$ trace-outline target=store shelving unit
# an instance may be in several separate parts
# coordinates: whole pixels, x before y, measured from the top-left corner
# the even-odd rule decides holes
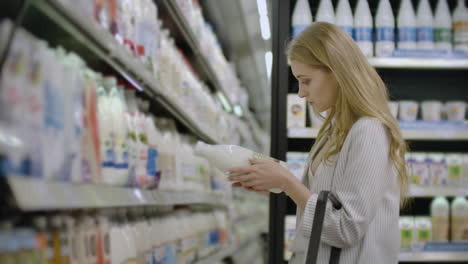
[[[412,100],[420,102],[426,100],[439,100],[443,102],[454,100],[468,101],[468,91],[466,87],[468,68],[468,59],[449,59],[383,58],[370,58],[369,62],[377,71],[389,88],[391,100]],[[287,94],[297,92],[297,83],[292,76],[284,54],[287,42],[291,37],[290,31],[292,11],[297,1],[272,0],[273,29],[272,33],[273,39],[272,104],[276,106],[272,111],[272,125],[271,134],[272,156],[279,159],[285,159],[288,151],[308,152],[319,132],[317,128],[287,128],[286,111],[286,102]],[[418,128],[401,124],[403,137],[408,141],[411,152],[468,152],[468,129],[447,129],[447,126]],[[269,264],[285,263],[283,259],[284,235],[284,216],[295,214],[296,208],[292,200],[283,195],[272,195],[270,202],[270,241]],[[410,207],[402,211],[402,215],[429,215],[429,204],[432,197],[440,195],[451,197],[462,195],[467,196],[468,190],[456,187],[411,187],[410,194],[414,199]],[[425,252],[423,253],[402,253],[399,261],[403,263],[420,262],[432,263],[437,262],[449,262],[468,263],[467,253],[435,252]],[[315,18],[318,6],[318,1],[308,1]],[[394,14],[398,14],[399,0],[391,1]],[[376,12],[378,1],[368,1],[372,13]],[[351,0],[350,3],[353,8],[358,1]],[[450,8],[454,7],[452,2]]]
[[[409,191],[409,195],[412,197],[419,197],[424,198],[440,196],[454,197],[457,196],[468,196],[468,189],[466,188],[450,186],[411,186]]]
[[[168,111],[180,122],[195,135],[199,138],[210,143],[216,143],[216,140],[207,135],[200,125],[195,122],[183,108],[176,103],[170,98],[164,95],[160,86],[156,81],[150,70],[140,61],[130,54],[123,46],[119,44],[109,32],[87,19],[79,15],[70,3],[66,1],[61,2],[57,0],[47,0],[43,1],[32,1],[32,6],[38,9],[62,28],[93,53],[97,57],[103,61],[138,89],[147,95]]]
[[[150,69],[118,43],[110,33],[89,19],[80,15],[76,9],[81,8],[71,1],[49,0],[27,0],[30,13],[25,16],[29,23],[40,22],[47,19],[47,24],[52,24],[67,34],[69,45],[84,50],[93,62],[124,78],[153,102],[166,111],[193,135],[199,139],[209,143],[218,143],[199,123],[192,119],[188,110],[163,93],[166,87],[161,87]],[[170,191],[148,190],[100,185],[45,181],[41,179],[26,178],[13,175],[1,175],[2,188],[6,187],[13,198],[11,202],[22,212],[45,213],[51,211],[65,211],[83,209],[89,210],[94,209],[124,207],[149,206],[165,208],[179,206],[186,208],[193,206],[204,210],[208,207],[228,209],[231,203],[230,199],[221,194],[190,191]],[[227,94],[218,77],[206,58],[201,53],[197,37],[191,30],[176,1],[157,1],[158,5],[166,7],[169,15],[181,32],[192,51],[196,56],[196,63],[202,66],[197,69],[203,80],[209,82],[209,87],[216,92]],[[253,241],[258,239],[266,231],[262,229],[252,235],[247,240],[229,247],[206,259],[203,259],[196,263],[211,263],[225,258],[239,251]],[[46,32],[37,30],[48,37],[50,32]],[[232,103],[226,95],[228,102],[232,107]],[[19,21],[20,26],[25,21]]]
[[[400,253],[399,258],[400,262],[417,262],[421,263],[421,262],[425,263],[430,262],[453,263],[459,263],[463,262],[464,263],[468,262],[468,252],[429,252],[431,253],[423,252],[420,253]]]
[[[403,137],[408,140],[416,140],[439,141],[468,141],[468,130],[464,131],[458,131],[444,130],[402,130]],[[288,138],[314,139],[317,137],[319,130],[316,128],[288,128]]]
[[[215,73],[211,65],[208,61],[206,57],[200,52],[201,50],[199,42],[195,34],[191,28],[179,5],[176,1],[168,0],[160,1],[164,6],[168,12],[172,19],[172,20],[182,34],[184,38],[193,52],[205,78],[209,80],[212,83],[215,90],[222,92],[225,96],[227,94],[224,88]],[[229,104],[232,108],[232,103],[230,99],[226,96]]]
[[[122,207],[139,206],[156,206],[165,207],[179,205],[204,205],[222,207],[226,207],[229,201],[221,195],[217,194],[198,193],[191,191],[154,191],[129,188],[90,184],[79,184],[56,182],[50,182],[18,176],[7,177],[7,181],[10,187],[17,206],[21,211],[35,211],[68,210],[81,209]]]
[[[370,58],[369,60],[370,64],[376,68],[399,69],[430,69],[439,70],[444,69],[448,70],[453,69],[468,69],[468,59],[455,59],[451,60],[441,59],[429,59],[407,58]]]

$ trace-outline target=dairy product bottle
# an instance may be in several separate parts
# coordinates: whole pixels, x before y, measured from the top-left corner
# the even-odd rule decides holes
[[[376,57],[387,57],[391,56],[395,48],[394,35],[395,25],[395,21],[391,6],[389,0],[381,0],[378,7],[375,21],[376,29],[376,36],[377,36],[375,49],[375,53]]]
[[[428,0],[420,0],[417,12],[417,20],[416,18],[417,26],[417,45],[418,49],[434,49],[434,36],[433,32],[434,28],[434,20],[430,6]]]
[[[412,247],[413,239],[414,233],[413,235],[414,229],[414,218],[405,216],[406,217],[400,217],[399,224],[400,233],[400,237],[401,241],[400,242],[400,246],[402,251],[410,251]]]
[[[413,250],[420,251],[424,248],[425,243],[430,242],[431,240],[431,236],[432,228],[431,219],[428,217],[415,217],[414,222],[415,220],[415,234],[413,238]]]
[[[432,226],[432,241],[443,242],[447,242],[449,233],[449,203],[445,197],[439,196],[432,201],[430,206]]]
[[[464,241],[468,241],[468,202],[465,197],[459,196],[454,199],[451,205],[451,241],[458,242]]]
[[[318,9],[316,16],[316,22],[326,22],[334,24],[335,22],[335,18],[334,9],[331,0],[321,0]]]
[[[226,171],[231,168],[237,167],[246,166],[250,165],[249,160],[253,158],[258,159],[269,160],[274,161],[280,164],[287,169],[287,165],[285,162],[277,160],[259,153],[254,152],[248,149],[234,145],[209,145],[199,141],[196,145],[195,150],[196,154],[204,157],[209,160],[212,165],[222,171]],[[275,193],[279,193],[282,191],[279,189],[272,189],[270,191]]]
[[[468,10],[465,5],[465,0],[458,0],[458,4],[453,14],[453,19],[454,41],[454,49],[461,50],[467,53],[468,51]]]
[[[462,154],[447,154],[446,157],[447,164],[448,170],[448,183],[449,185],[459,187],[462,183],[462,174],[463,158]]]
[[[352,37],[354,37],[354,21],[352,11],[348,0],[340,0],[338,3],[335,20],[336,21],[336,25],[346,32]]]
[[[416,49],[416,18],[414,10],[412,4],[410,0],[402,0],[397,20],[398,30],[398,38],[397,47],[400,49]]]
[[[292,17],[292,35],[294,39],[302,30],[303,30],[312,23],[313,19],[308,0],[298,0],[294,9]]]
[[[373,54],[373,37],[372,39],[373,22],[372,17],[367,0],[359,0],[356,9],[354,19],[355,35],[355,39],[357,44],[363,53],[367,57],[371,57]]]
[[[441,50],[452,50],[452,19],[450,11],[446,0],[439,0],[436,9],[434,23],[434,34],[435,48]]]

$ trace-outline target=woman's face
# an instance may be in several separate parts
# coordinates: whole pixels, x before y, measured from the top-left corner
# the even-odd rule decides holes
[[[291,61],[291,68],[293,74],[299,83],[299,89],[298,96],[305,99],[313,107],[316,112],[322,112],[327,110],[336,103],[338,92],[338,85],[336,79],[330,71],[321,67],[315,67],[306,65],[297,61]]]

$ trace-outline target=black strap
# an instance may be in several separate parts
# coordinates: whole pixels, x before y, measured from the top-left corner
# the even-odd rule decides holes
[[[310,238],[306,261],[307,264],[317,264],[318,251],[320,244],[323,225],[326,210],[326,206],[328,199],[332,202],[334,209],[341,209],[341,203],[328,191],[321,191],[318,197],[314,216],[314,220],[312,224],[312,228]],[[329,264],[338,264],[340,256],[341,249],[333,247],[331,249]]]

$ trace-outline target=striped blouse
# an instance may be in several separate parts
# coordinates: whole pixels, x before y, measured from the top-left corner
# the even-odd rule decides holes
[[[342,248],[340,260],[340,264],[391,264],[398,263],[399,245],[400,237],[398,224],[399,220],[399,188],[397,171],[389,155],[390,141],[387,130],[381,122],[376,119],[368,118],[361,118],[351,127],[340,152],[330,158],[332,162],[321,162],[313,176],[307,165],[302,182],[311,189],[312,194],[307,203],[304,212],[298,209],[297,218],[296,234],[290,249],[294,254],[289,264],[304,264],[306,256],[318,194],[322,190],[330,190],[339,200],[344,207],[336,211],[328,202],[323,228],[317,263],[328,263],[329,259],[331,246]],[[311,157],[317,149],[315,148],[311,150]]]

